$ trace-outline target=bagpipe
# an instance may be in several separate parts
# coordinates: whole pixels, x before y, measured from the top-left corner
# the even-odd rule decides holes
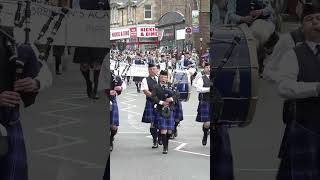
[[[51,11],[51,14],[49,18],[45,24],[43,26],[37,38],[34,43],[35,43],[35,45],[39,47],[40,43],[39,44],[40,41],[44,36],[47,32],[51,24],[56,16],[58,15],[58,19],[55,22],[49,36],[48,36],[45,44],[44,45],[42,49],[41,47],[39,58],[40,59],[43,61],[47,61],[51,47],[52,43],[54,42],[54,38],[59,30],[61,26],[62,22],[68,13],[69,11],[69,9],[65,8],[61,8],[60,12]]]
[[[173,87],[171,83],[167,83],[167,85],[165,85],[161,86],[162,89],[164,93],[164,99],[165,97],[164,101],[166,98],[170,98],[172,97],[179,92],[177,90],[174,86]],[[173,102],[172,101],[168,107],[163,106],[161,111],[161,115],[166,118],[169,118],[171,114],[172,109],[172,105],[173,107],[175,103],[178,103],[174,101]]]
[[[25,24],[25,40],[23,44],[18,44],[15,39],[13,33],[14,35],[14,28],[6,26],[0,26],[0,35],[4,38],[6,49],[8,52],[9,57],[8,58],[8,63],[10,71],[10,75],[8,75],[10,79],[10,90],[14,91],[14,84],[17,80],[22,79],[28,76],[28,77],[35,78],[39,72],[42,65],[37,59],[33,49],[29,42],[29,35],[30,29],[29,27],[31,10],[30,9],[30,1],[26,1],[26,6],[22,20],[15,18],[17,24],[22,27]],[[29,107],[33,104],[38,93],[36,92],[17,92],[20,94],[25,107]],[[20,112],[19,111],[20,106],[18,105],[13,108],[5,108],[5,123],[13,124],[19,120],[14,118],[14,113]],[[19,17],[21,12],[21,3],[18,8],[18,13],[15,14]],[[3,10],[3,4],[1,4],[0,9]]]

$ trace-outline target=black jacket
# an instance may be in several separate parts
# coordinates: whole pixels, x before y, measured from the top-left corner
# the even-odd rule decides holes
[[[179,97],[179,93],[177,91],[173,91],[170,87],[171,86],[169,83],[169,88],[164,88],[159,84],[157,84],[152,92],[151,99],[152,97],[152,100],[157,106],[156,110],[159,112],[162,110],[163,106],[163,105],[158,104],[161,102],[159,101],[164,101],[167,99],[165,98],[170,98],[172,97],[174,101],[171,104],[170,109],[173,110],[174,104],[178,99]]]

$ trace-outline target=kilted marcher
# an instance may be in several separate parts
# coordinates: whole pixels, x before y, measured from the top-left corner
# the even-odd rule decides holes
[[[134,80],[137,90],[137,92],[140,93],[141,89],[141,83],[143,79],[143,77],[139,77],[135,76],[134,78],[133,76],[133,82]],[[134,64],[139,65],[145,65],[145,63],[141,56],[139,55],[141,54],[137,54],[137,55],[134,61]]]
[[[178,136],[178,133],[177,128],[179,125],[182,120],[183,122],[184,116],[183,118],[183,113],[182,102],[178,100],[176,100],[174,104],[174,112],[173,110],[174,118],[174,128],[173,132],[170,137],[170,139],[173,139]]]
[[[117,133],[119,125],[119,111],[116,97],[122,93],[122,91],[126,89],[126,85],[124,81],[122,80],[120,76],[115,75],[114,71],[107,72],[109,71],[109,66],[108,62],[109,62],[106,58],[103,62],[101,70],[99,77],[99,85],[98,89],[99,91],[103,90],[110,101],[110,104],[108,101],[107,105],[109,106],[110,105],[110,135],[110,152],[111,150],[112,152],[113,148],[114,137]],[[110,73],[110,76],[107,75]]]
[[[160,83],[156,85],[152,92],[151,96],[153,101],[156,105],[156,120],[158,124],[158,128],[161,132],[161,137],[163,145],[163,154],[167,154],[168,152],[168,145],[169,139],[173,130],[174,130],[174,104],[178,99],[179,94],[177,92],[173,91],[169,84],[168,83],[168,72],[164,70],[163,69],[160,73]]]
[[[263,73],[263,78],[271,83],[277,87],[280,80],[280,75],[279,68],[280,62],[283,57],[285,53],[299,45],[301,45],[305,40],[302,26],[290,32],[282,35],[281,35],[279,40],[275,46],[273,51],[271,55],[266,59],[265,67]],[[290,122],[292,119],[292,108],[290,100],[285,100],[283,104],[283,121],[285,125],[285,130],[279,152],[278,157],[281,158],[283,157],[285,151],[287,141],[287,137],[290,127],[291,127]],[[297,9],[298,11],[303,10],[299,13],[297,13],[299,17],[301,22],[303,22],[304,16],[308,15],[302,11],[304,11],[302,2],[298,1]],[[278,100],[283,101],[283,98]],[[277,90],[276,92],[278,97]]]
[[[204,75],[198,79],[196,84],[195,84],[197,92],[199,93],[198,97],[199,103],[197,110],[197,114],[196,121],[202,123],[203,123],[203,135],[202,144],[205,146],[207,143],[207,139],[210,126],[209,110],[210,106],[210,83],[211,85],[210,76],[210,64],[205,62],[205,66],[203,71]]]
[[[121,80],[120,76],[116,76],[112,71],[111,74],[112,79],[111,84],[111,89],[110,91],[106,91],[106,94],[109,95],[110,103],[111,107],[110,116],[110,133],[111,131],[110,138],[110,151],[114,150],[113,149],[114,136],[116,135],[118,130],[119,124],[119,112],[116,96],[120,95],[121,93],[126,87],[125,83]]]
[[[158,84],[158,80],[157,73],[158,75],[158,70],[155,64],[149,64],[148,66],[149,76],[143,79],[142,81],[141,88],[145,95],[146,95],[146,99],[145,108],[143,113],[142,122],[145,123],[150,123],[150,132],[153,138],[153,144],[152,148],[158,148],[158,133],[156,117],[153,100],[152,101],[151,95],[154,89],[154,87]]]
[[[285,147],[282,147],[282,161],[281,161],[277,177],[278,180],[313,180],[320,179],[320,130],[319,115],[320,101],[319,97],[320,91],[320,77],[319,73],[320,65],[320,56],[320,5],[318,1],[313,1],[311,5],[305,5],[304,10],[305,15],[303,21],[303,30],[305,37],[305,42],[285,54],[280,62],[280,68],[279,93],[286,99],[291,101],[292,109],[292,118],[289,123],[291,127],[286,130],[286,140]]]
[[[1,129],[1,136],[5,135],[3,131],[7,131],[8,149],[7,153],[0,157],[0,180],[28,180],[28,169],[25,144],[20,119],[19,104],[21,107],[23,101],[24,106],[28,107],[33,104],[39,91],[51,85],[52,81],[52,77],[45,63],[37,60],[37,56],[32,47],[27,45],[18,46],[17,50],[19,59],[24,62],[23,71],[22,75],[19,80],[16,80],[16,64],[8,59],[13,55],[10,49],[7,45],[8,37],[0,33],[0,125],[6,129]],[[13,35],[13,28],[0,26],[0,31]]]
[[[171,135],[170,139],[173,139],[178,136],[178,133],[177,128],[179,125],[182,120],[183,122],[184,117],[183,115],[183,111],[182,102],[180,100],[176,100],[174,104],[174,129],[172,134]],[[168,72],[169,77],[173,78],[170,74],[170,72]],[[173,79],[171,79],[171,83],[173,83]],[[172,67],[169,67],[169,71],[171,68]]]
[[[98,99],[97,92],[100,71],[101,65],[105,57],[108,52],[108,48],[92,47],[76,47],[75,50],[73,62],[79,64],[80,64],[80,70],[86,82],[86,88],[87,96],[90,98],[94,99]],[[109,4],[107,1],[103,0],[78,0],[79,4],[75,3],[78,1],[73,0],[73,6],[76,7],[80,7],[80,9],[91,10],[109,10]],[[92,68],[94,77],[93,78],[94,85],[92,87],[92,82],[90,78],[90,68],[91,70]]]

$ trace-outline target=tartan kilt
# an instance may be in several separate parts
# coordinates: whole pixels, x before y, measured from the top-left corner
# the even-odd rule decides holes
[[[111,97],[112,105],[112,111],[110,113],[110,125],[119,126],[119,111],[116,98],[114,96],[112,99]]]
[[[197,114],[196,121],[199,122],[208,122],[210,121],[209,114],[209,110],[210,106],[209,102],[203,101],[199,101],[199,104],[197,110],[198,113]]]
[[[311,131],[303,126],[296,122],[293,122],[291,126],[290,131],[288,135],[288,141],[287,145],[286,152],[288,156],[283,158],[282,161],[289,161],[287,162],[280,162],[283,164],[290,162],[290,165],[287,165],[286,168],[280,168],[278,174],[278,179],[282,176],[281,180],[316,180],[320,179],[320,135],[315,132]]]
[[[12,126],[5,127],[7,128],[8,135],[9,151],[7,155],[0,160],[0,179],[3,180],[28,180],[28,171],[27,160],[25,143],[24,141],[22,128],[20,122],[18,122],[18,123]]]
[[[157,124],[156,121],[156,115],[154,107],[154,103],[150,100],[146,100],[145,108],[144,111],[142,119],[143,124],[144,123],[154,123],[155,125]]]
[[[171,111],[170,117],[168,118],[163,117],[160,112],[156,112],[156,117],[158,124],[158,129],[170,130],[174,130],[174,113]]]
[[[83,64],[81,63],[86,63],[90,64],[97,63],[102,64],[103,61],[105,57],[108,53],[108,49],[106,48],[102,48],[84,47],[76,47],[75,50],[73,61],[74,63]]]
[[[289,138],[288,139],[289,135],[291,126],[289,123],[287,123],[285,128],[283,137],[281,143],[279,152],[278,156],[281,160],[281,158],[285,158],[288,157],[287,148],[288,148]]]
[[[174,108],[174,113],[173,111],[174,115],[174,118],[175,122],[179,122],[183,120],[183,112],[182,105],[181,101],[179,101],[175,103]]]
[[[210,139],[210,146],[212,147],[209,152],[213,155],[211,158],[212,165],[210,166],[210,170],[212,173],[211,175],[212,179],[217,180],[234,180],[234,176],[233,157],[231,147],[231,143],[228,128],[224,126],[218,126],[212,131],[212,135]]]

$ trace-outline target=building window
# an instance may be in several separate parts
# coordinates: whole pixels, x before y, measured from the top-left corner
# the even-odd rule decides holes
[[[152,10],[151,5],[145,5],[144,8],[144,19],[147,20],[152,20]]]
[[[128,6],[128,22],[132,22],[132,7]]]
[[[116,23],[114,21],[115,17],[114,19],[115,12],[115,9],[113,8],[112,7],[111,14],[111,24],[112,24]]]
[[[119,10],[117,8],[116,11],[115,16],[116,20],[115,18],[117,24],[118,23],[120,22],[119,15]]]

